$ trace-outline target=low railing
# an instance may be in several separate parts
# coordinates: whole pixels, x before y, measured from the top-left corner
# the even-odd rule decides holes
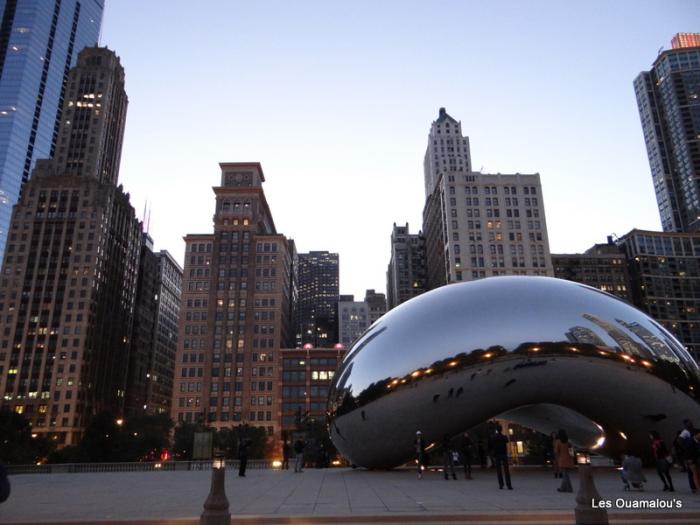
[[[207,471],[211,469],[212,460],[195,460],[193,461],[173,461],[102,463],[78,463],[27,465],[6,465],[5,467],[9,475],[30,474],[75,473],[135,472],[158,471]],[[280,468],[273,466],[273,460],[255,459],[247,461],[247,469],[265,469]],[[226,468],[236,470],[239,466],[239,460],[226,460]]]

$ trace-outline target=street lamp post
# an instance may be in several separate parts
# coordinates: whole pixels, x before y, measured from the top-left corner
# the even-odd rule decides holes
[[[229,502],[226,496],[225,489],[225,458],[216,456],[212,462],[212,478],[210,492],[204,504],[204,510],[200,518],[199,525],[230,525],[231,517],[229,510]]]

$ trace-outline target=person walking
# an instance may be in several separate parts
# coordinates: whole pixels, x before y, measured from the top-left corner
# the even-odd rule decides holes
[[[239,444],[239,477],[245,477],[246,470],[248,458],[248,451],[250,446],[252,442],[249,438],[242,438]]]
[[[557,432],[552,432],[550,435],[550,451],[554,473],[555,478],[562,478],[561,472],[557,460],[557,455],[555,451],[555,444],[557,440]]]
[[[700,455],[700,450],[698,444],[695,440],[694,437],[697,432],[691,420],[687,419],[683,421],[684,427],[679,437],[683,451],[683,460],[688,472],[689,486],[694,494],[700,486],[700,473],[698,469],[698,459]]]
[[[414,446],[416,454],[417,460],[418,475],[418,479],[422,479],[422,474],[425,463],[425,443],[422,436],[422,433],[419,429],[416,433],[416,437],[414,441]]]
[[[631,490],[631,488],[635,488],[643,490],[643,485],[646,479],[643,473],[641,459],[630,449],[627,454],[624,456],[622,464],[622,469],[620,473],[622,481],[623,481],[625,490]]]
[[[453,454],[454,452],[450,437],[448,434],[444,434],[442,444],[444,464],[444,479],[447,480],[449,479],[448,474],[448,469],[450,470],[452,478],[455,480],[457,479],[454,466],[454,458]]]
[[[282,450],[283,452],[283,456],[282,469],[287,470],[289,469],[289,460],[291,453],[289,442],[285,439],[283,442],[283,446]]]
[[[683,460],[683,447],[681,437],[680,439],[681,430],[678,430],[672,443],[672,450],[673,462],[672,466],[677,464],[680,468],[681,472],[686,472],[686,467]]]
[[[0,463],[0,503],[4,502],[10,497],[11,488],[8,475],[6,470],[2,463]]]
[[[671,464],[668,460],[669,452],[664,442],[657,431],[650,431],[650,436],[653,455],[655,461],[657,472],[663,483],[663,491],[674,491],[673,483],[671,478],[670,471]]]
[[[464,432],[462,437],[460,454],[464,469],[465,479],[472,479],[472,474],[471,463],[473,458],[474,444],[468,432]]]
[[[508,462],[508,455],[507,448],[509,440],[502,432],[502,428],[500,424],[497,424],[495,430],[495,435],[492,436],[490,449],[494,461],[494,465],[496,469],[499,488],[503,490],[504,484],[504,477],[505,479],[505,484],[510,491],[512,488]]]
[[[554,447],[554,451],[558,467],[559,467],[562,480],[561,486],[556,490],[559,492],[573,492],[573,488],[569,476],[569,471],[574,469],[573,454],[573,450],[567,434],[565,430],[560,429],[557,434]]]
[[[300,438],[294,443],[295,461],[295,467],[294,472],[299,473],[303,472],[304,462],[304,456],[305,442]]]

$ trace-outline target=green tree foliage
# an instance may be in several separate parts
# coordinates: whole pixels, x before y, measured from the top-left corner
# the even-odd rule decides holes
[[[173,452],[176,459],[181,460],[191,460],[194,443],[194,436],[195,432],[200,432],[205,430],[205,427],[195,424],[182,422],[175,428],[174,437]]]
[[[121,420],[121,424],[117,424],[117,419],[111,412],[103,412],[94,416],[86,429],[80,442],[77,446],[67,447],[57,452],[51,456],[50,460],[56,462],[110,462],[156,460],[160,457],[161,451],[169,446],[169,435],[173,425],[169,417],[162,415],[143,415]]]
[[[9,464],[29,464],[44,461],[54,448],[53,443],[42,436],[32,437],[32,429],[27,419],[21,415],[4,409],[0,414],[0,463]]]
[[[251,439],[251,444],[248,449],[248,458],[257,459],[268,457],[271,452],[271,445],[268,440],[267,434],[264,428],[241,425],[216,430],[211,428],[189,423],[181,423],[175,428],[174,439],[174,449],[177,459],[184,460],[192,460],[192,455],[195,432],[203,432],[210,431],[214,433],[213,440],[213,446],[214,450],[224,455],[226,459],[237,459],[240,439]]]
[[[324,468],[329,466],[331,460],[335,458],[338,454],[330,438],[327,426],[323,421],[313,418],[304,418],[299,426],[299,431],[295,434],[295,438],[292,442],[292,447],[295,440],[299,437],[303,436],[306,446],[304,451],[305,461],[308,465],[312,465],[320,468]]]

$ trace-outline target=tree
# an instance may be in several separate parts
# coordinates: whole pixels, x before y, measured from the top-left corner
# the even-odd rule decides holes
[[[175,428],[173,450],[175,458],[182,460],[191,460],[194,443],[194,436],[195,432],[203,431],[205,427],[195,424],[182,422]]]
[[[33,433],[29,422],[23,415],[3,409],[0,413],[0,463],[11,464],[27,464],[45,460],[54,448],[54,444],[49,440],[41,436],[32,437]]]

